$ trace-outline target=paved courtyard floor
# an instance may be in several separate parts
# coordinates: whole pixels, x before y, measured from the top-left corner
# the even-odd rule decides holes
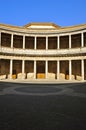
[[[16,83],[0,82],[0,130],[78,130],[86,130],[86,83],[78,83],[58,84],[34,84]]]

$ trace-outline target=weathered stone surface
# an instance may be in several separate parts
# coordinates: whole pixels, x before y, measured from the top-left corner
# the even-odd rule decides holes
[[[37,76],[38,79],[44,79],[45,78],[45,74],[43,73],[38,73]]]
[[[81,79],[82,81],[82,77],[80,76],[76,76],[76,79],[80,81]]]
[[[48,73],[48,79],[55,79],[55,74],[53,73]]]
[[[27,73],[27,79],[34,79],[34,73]]]
[[[0,78],[1,80],[6,79],[6,75],[0,75]]]
[[[10,74],[8,74],[8,79],[12,79],[12,75]]]
[[[71,79],[74,80],[75,80],[75,76],[73,75],[71,75]]]
[[[65,74],[64,73],[60,73],[59,77],[60,81],[61,79],[65,79]]]
[[[12,77],[12,79],[16,79],[17,78],[16,74],[13,74]]]
[[[26,74],[24,73],[18,73],[17,76],[18,79],[25,79],[26,78]]]

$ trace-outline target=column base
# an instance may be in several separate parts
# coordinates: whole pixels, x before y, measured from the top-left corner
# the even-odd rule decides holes
[[[17,76],[18,79],[25,79],[26,77],[26,73],[18,73]]]
[[[12,79],[12,75],[10,74],[8,74],[8,79]]]

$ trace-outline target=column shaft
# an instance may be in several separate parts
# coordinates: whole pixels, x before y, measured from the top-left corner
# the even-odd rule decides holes
[[[48,50],[48,37],[46,35],[46,50]]]
[[[69,80],[72,80],[72,74],[71,76],[72,72],[72,69],[71,60],[69,60]]]
[[[61,79],[60,78],[59,75],[60,77],[60,61],[57,61],[57,80]]]
[[[25,73],[25,62],[26,61],[22,60],[22,73]]]
[[[81,35],[81,47],[84,47],[84,37],[82,32]]]
[[[13,48],[13,34],[11,34],[11,48]]]
[[[46,75],[46,80],[48,77],[48,61],[46,61],[45,65]]]
[[[36,61],[34,61],[34,79],[36,79]]]
[[[81,70],[82,80],[84,80],[84,60],[82,58],[81,63]]]
[[[71,35],[69,35],[69,49],[71,49]]]
[[[25,34],[23,37],[23,49],[25,49]]]
[[[36,43],[37,44],[36,40],[37,40],[36,36],[35,35],[34,46],[35,51],[37,47]]]
[[[58,35],[57,40],[58,38],[57,43],[57,49],[60,49],[60,39],[59,41],[60,37]]]
[[[11,58],[10,63],[10,79],[12,79],[12,75],[13,67],[13,60]]]

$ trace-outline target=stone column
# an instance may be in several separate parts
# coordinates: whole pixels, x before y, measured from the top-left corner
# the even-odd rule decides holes
[[[46,80],[48,77],[48,61],[46,61],[45,65],[46,75]]]
[[[46,36],[46,50],[48,50],[48,36]]]
[[[57,64],[57,80],[61,79],[60,78],[60,61],[58,59]]]
[[[13,60],[11,58],[10,63],[10,74],[9,78],[12,79],[12,75],[13,67]]]
[[[22,60],[22,74],[26,73],[25,72],[25,62],[26,61]]]
[[[72,80],[72,74],[71,76],[72,72],[72,69],[71,60],[69,60],[69,80]]]
[[[59,41],[60,37],[58,35],[57,40],[58,38],[57,43],[57,49],[60,49],[60,39]]]
[[[34,79],[36,79],[36,61],[34,61]]]
[[[69,49],[71,49],[71,35],[69,35]]]
[[[81,36],[81,47],[84,47],[84,36],[82,31]]]
[[[20,78],[25,79],[25,62],[26,61],[22,60],[22,77]]]
[[[11,34],[11,48],[13,48],[13,34]]]
[[[82,58],[81,63],[81,69],[82,81],[84,81],[84,60]]]
[[[34,46],[35,51],[37,47],[37,41],[36,43],[37,39],[35,35]]]
[[[25,34],[23,37],[23,49],[25,49]]]

